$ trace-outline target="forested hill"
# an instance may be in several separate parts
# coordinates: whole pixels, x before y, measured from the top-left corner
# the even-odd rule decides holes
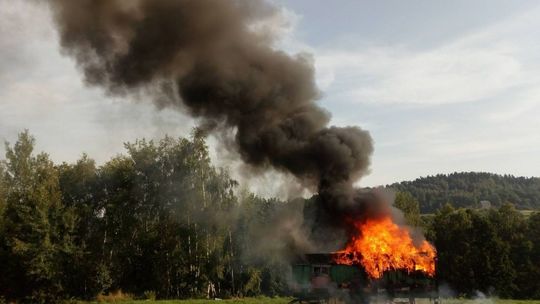
[[[519,209],[540,209],[540,178],[535,177],[531,178],[521,177],[517,177],[510,175],[500,175],[488,173],[465,172],[463,173],[454,173],[447,175],[440,174],[438,175],[419,178],[413,181],[407,181],[390,185],[388,186],[398,191],[404,191],[409,192],[420,202],[420,208],[422,213],[432,213],[447,203],[457,207],[479,207],[481,201],[490,201],[492,206],[499,206],[505,202],[509,202],[515,205]]]

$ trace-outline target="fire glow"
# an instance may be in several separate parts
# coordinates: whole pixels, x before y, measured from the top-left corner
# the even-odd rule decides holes
[[[431,277],[435,276],[435,262],[436,252],[434,247],[424,239],[419,245],[415,245],[407,229],[399,226],[388,216],[383,218],[369,219],[364,222],[357,222],[353,223],[359,233],[351,238],[344,250],[338,252],[336,256],[336,263],[350,265],[362,265],[370,277],[377,279],[382,277],[384,272],[390,270],[403,270],[409,272],[420,271]]]

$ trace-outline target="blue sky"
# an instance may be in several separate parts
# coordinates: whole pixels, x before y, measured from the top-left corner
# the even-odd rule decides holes
[[[540,6],[537,1],[464,0],[446,1],[366,1],[274,0],[282,9],[282,14],[266,22],[282,36],[276,46],[291,53],[306,52],[312,53],[317,72],[317,81],[323,93],[320,103],[333,114],[332,123],[338,125],[358,125],[370,131],[376,143],[371,173],[358,184],[372,186],[417,178],[426,175],[459,171],[485,171],[527,176],[540,175]],[[142,137],[159,138],[166,134],[182,136],[187,134],[195,122],[181,114],[170,110],[157,111],[144,102],[107,97],[98,89],[84,87],[73,61],[59,53],[57,38],[46,9],[22,1],[0,0],[0,96],[0,140],[13,141],[19,131],[27,127],[38,139],[38,148],[49,152],[55,161],[74,161],[85,151],[101,163],[122,150],[122,142]],[[215,164],[230,164],[213,142]]]

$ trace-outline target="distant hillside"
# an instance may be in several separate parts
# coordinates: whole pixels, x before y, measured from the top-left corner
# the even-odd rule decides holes
[[[420,201],[421,213],[432,213],[442,206],[447,203],[457,207],[478,207],[481,201],[490,201],[492,206],[499,206],[503,203],[508,202],[512,203],[519,209],[540,209],[540,178],[533,178],[517,177],[509,175],[500,175],[488,173],[480,173],[470,172],[468,173],[455,173],[447,175],[442,174],[438,175],[419,178],[413,181],[408,181],[394,184],[387,186],[398,191],[407,191]]]

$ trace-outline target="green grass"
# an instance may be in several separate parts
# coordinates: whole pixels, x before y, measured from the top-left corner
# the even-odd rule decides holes
[[[100,303],[111,303],[134,304],[212,304],[286,304],[292,299],[288,298],[276,298],[260,297],[258,298],[249,298],[225,300],[200,300],[196,299],[188,300],[158,300],[154,301],[148,300],[139,300],[112,302],[80,302],[81,304]],[[511,300],[489,299],[470,300],[468,299],[442,299],[441,304],[540,304],[540,300]],[[417,304],[428,304],[429,300],[417,300]]]
[[[479,299],[475,300],[457,299],[443,299],[441,304],[540,304],[540,300],[511,300],[491,299]]]
[[[288,303],[292,299],[288,298],[278,298],[260,297],[255,298],[232,299],[226,300],[211,300],[201,299],[179,300],[158,300],[154,301],[148,300],[132,300],[113,302],[81,302],[81,304],[100,303],[111,303],[134,304],[154,304],[152,303],[161,304],[284,304]]]

